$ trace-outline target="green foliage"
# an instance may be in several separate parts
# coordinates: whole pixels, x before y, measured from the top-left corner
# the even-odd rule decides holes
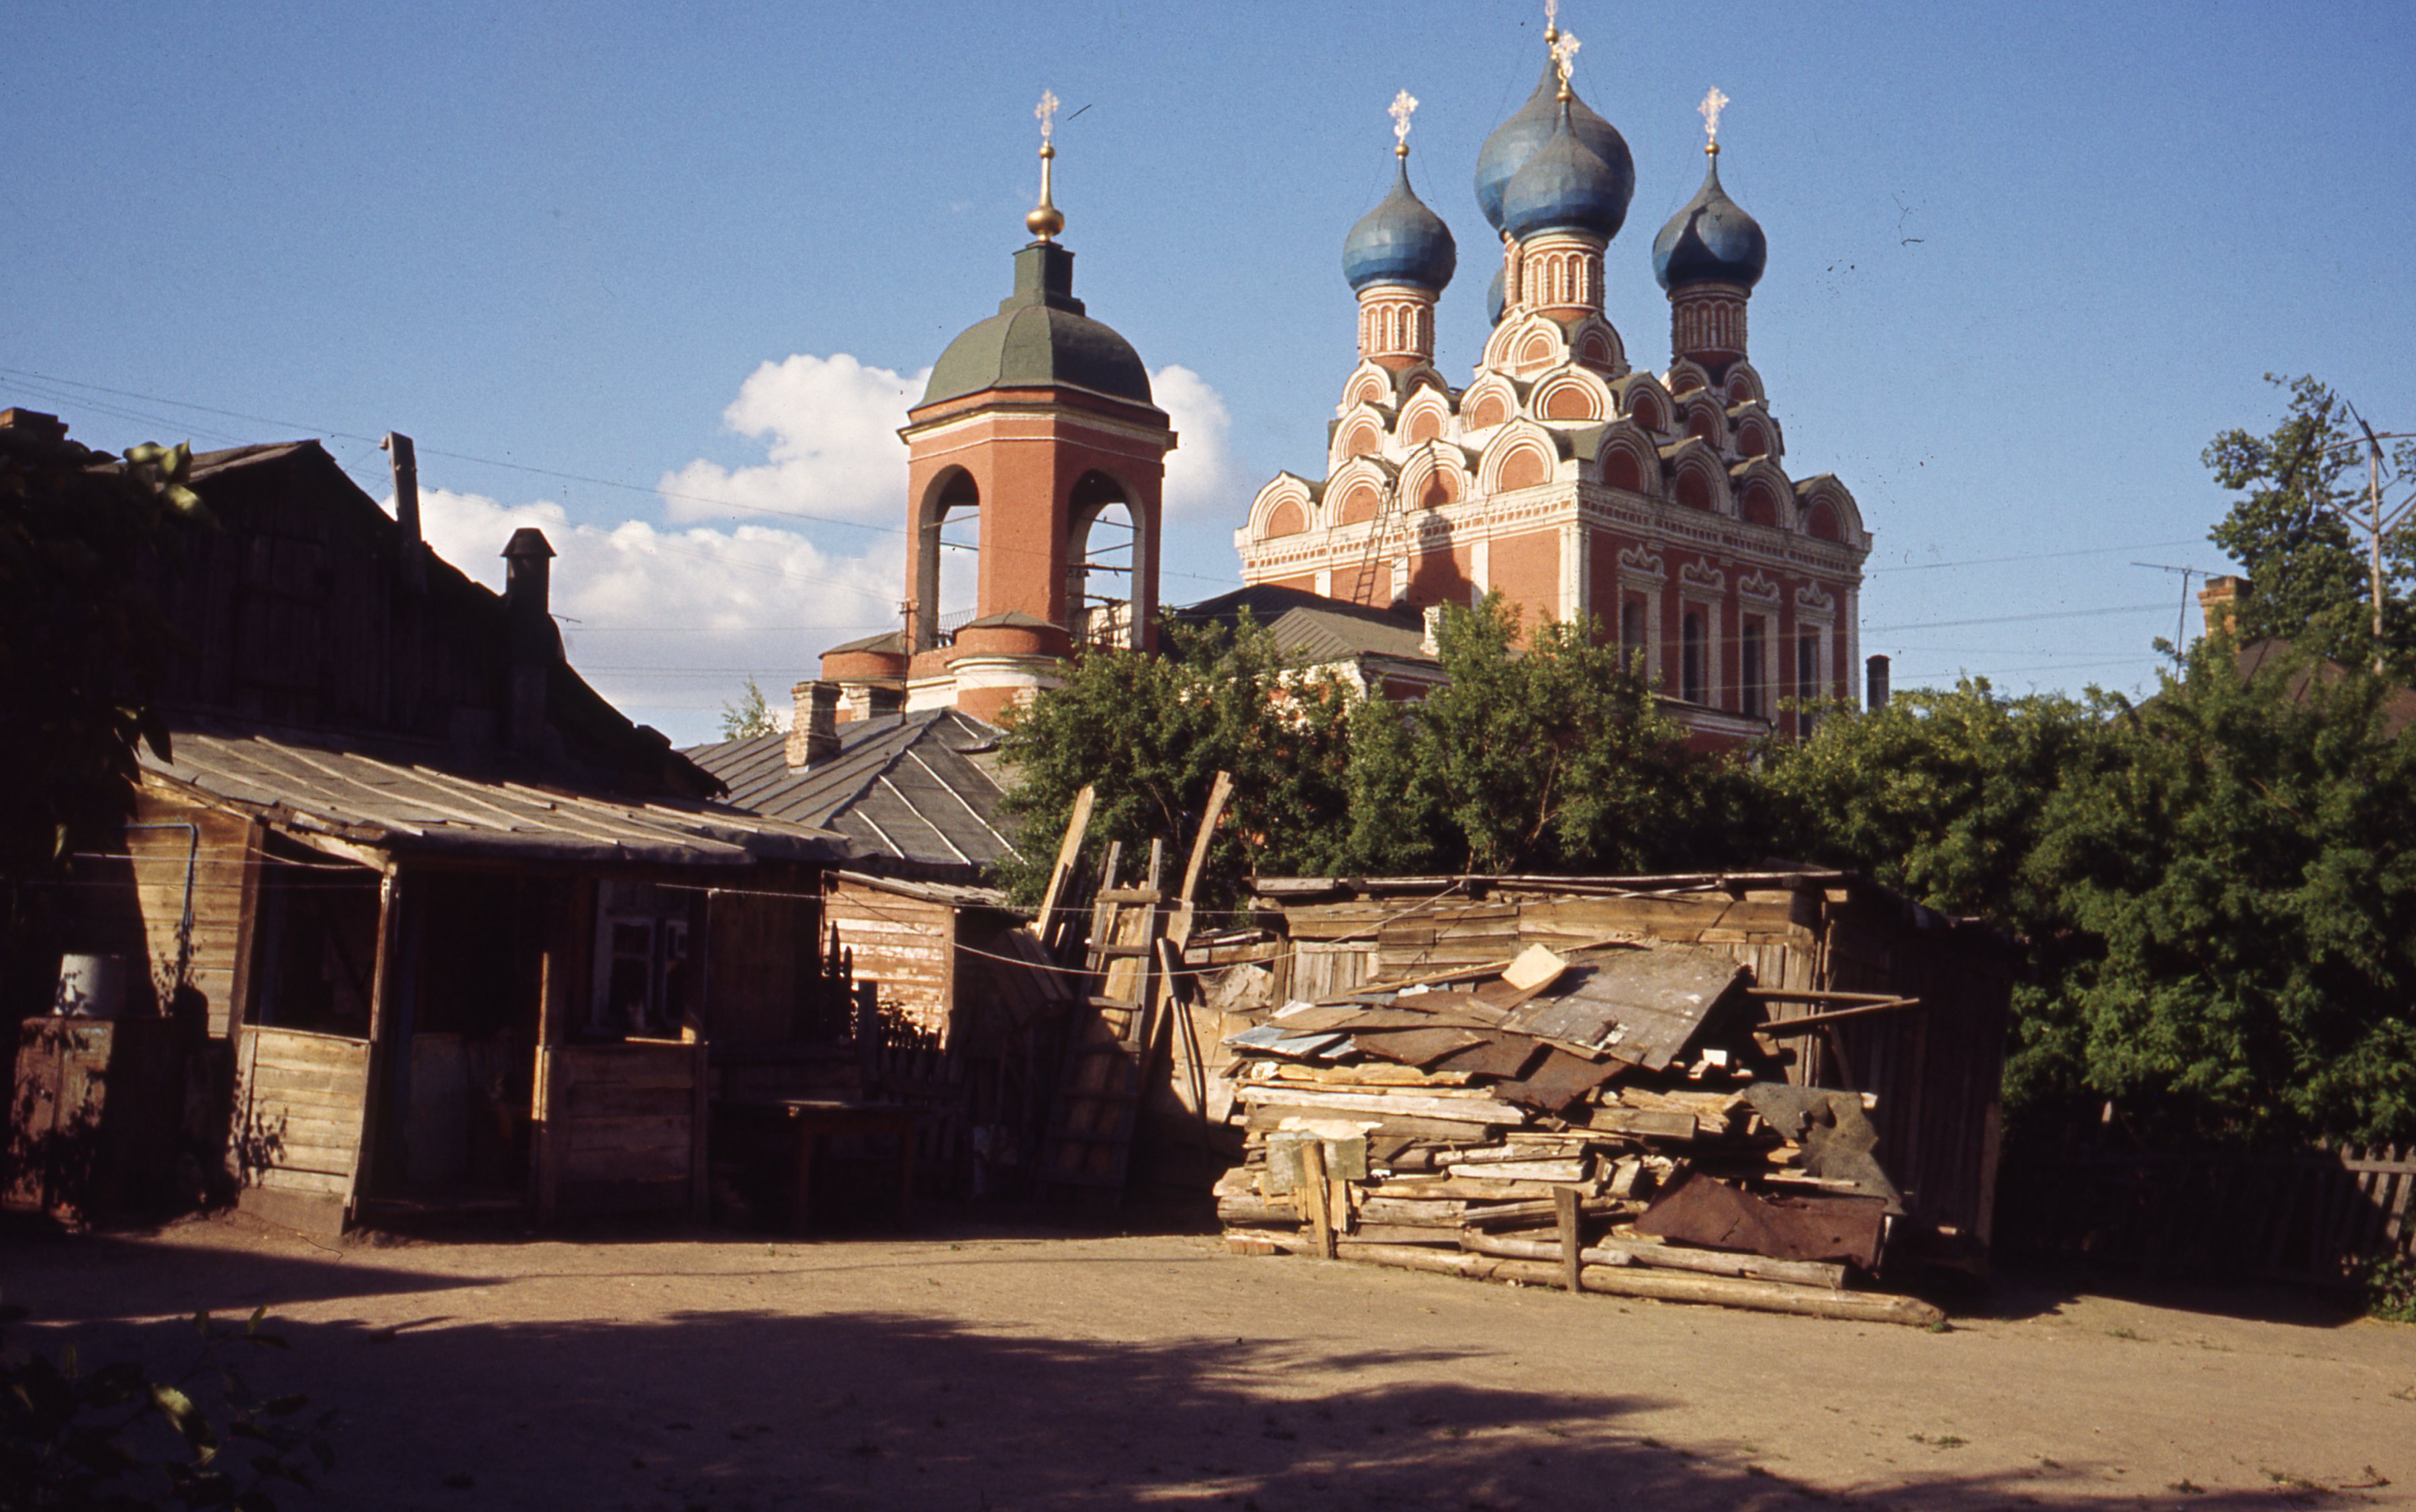
[[[1235,774],[1232,816],[1211,854],[1208,894],[1220,904],[1237,896],[1245,875],[1546,870],[1633,871],[1704,861],[1738,844],[1752,792],[1733,765],[1693,756],[1643,682],[1585,627],[1546,624],[1522,647],[1516,617],[1497,595],[1473,608],[1447,608],[1437,634],[1448,683],[1415,704],[1364,697],[1333,674],[1312,674],[1279,652],[1270,633],[1246,620],[1238,631],[1166,626],[1163,656],[1098,649],[1080,653],[1065,686],[1042,694],[1015,723],[1004,743],[1019,777],[1007,806],[1025,818],[1020,859],[1006,869],[1011,890],[1027,903],[1040,894],[1074,796],[1087,784],[1097,790],[1092,842],[1122,841],[1131,853],[1155,837],[1185,842],[1218,770]]]
[[[1019,774],[1006,807],[1022,820],[1018,859],[1004,869],[1009,891],[1027,904],[1039,899],[1077,793],[1087,784],[1097,791],[1089,834],[1092,850],[1122,841],[1128,856],[1142,855],[1153,838],[1187,846],[1218,771],[1231,771],[1236,784],[1228,816],[1210,852],[1202,896],[1220,904],[1235,896],[1239,878],[1253,871],[1316,871],[1330,866],[1345,816],[1344,771],[1352,694],[1335,678],[1309,675],[1278,650],[1270,632],[1246,620],[1236,629],[1162,625],[1162,655],[1095,647],[1079,651],[1064,686],[1044,693],[1012,723],[1001,744]]]
[[[137,447],[121,461],[76,444],[0,429],[0,887],[47,869],[62,854],[69,831],[113,820],[128,811],[137,772],[137,741],[166,755],[169,734],[151,706],[167,666],[173,637],[161,607],[145,581],[145,569],[173,555],[180,525],[207,518],[200,500],[186,485],[189,448]]]
[[[2027,937],[2031,979],[2017,986],[2007,1104],[2018,1113],[2112,1100],[2135,1131],[2204,1139],[2393,1139],[2416,1130],[2416,742],[2392,739],[2382,717],[2386,684],[2361,672],[2318,677],[2308,661],[2242,680],[2230,641],[2207,641],[2137,711],[2111,696],[2002,697],[1977,681],[1946,692],[1908,694],[1884,711],[1824,723],[1807,743],[1766,750],[1760,773],[1783,851],[1867,872],[1932,907],[1991,918]]]
[[[2392,1322],[2416,1324],[2416,1261],[2405,1255],[2393,1254],[2374,1257],[2361,1268],[2357,1280],[2367,1315]]]
[[[224,1357],[233,1347],[283,1349],[287,1340],[262,1328],[264,1308],[239,1327],[217,1323],[204,1311],[192,1320],[201,1341],[192,1366],[170,1381],[138,1362],[122,1362],[84,1370],[71,1343],[52,1356],[0,1339],[0,1506],[68,1512],[139,1512],[143,1509],[225,1507],[246,1512],[274,1512],[267,1487],[279,1482],[308,1490],[332,1459],[326,1435],[334,1421],[332,1410],[303,1418],[309,1399],[298,1395],[263,1396]],[[0,1307],[0,1329],[23,1320],[24,1308]]]
[[[778,733],[779,727],[763,693],[754,678],[750,676],[745,680],[743,696],[735,702],[724,704],[720,724],[723,741],[733,741]]]
[[[1684,863],[1719,849],[1729,807],[1718,801],[1724,767],[1688,753],[1678,727],[1659,712],[1651,690],[1587,624],[1547,623],[1521,648],[1518,617],[1497,591],[1472,608],[1446,607],[1436,631],[1439,656],[1449,681],[1401,709],[1372,700],[1352,720],[1351,861],[1369,872],[1632,872]]]
[[[2388,683],[2361,671],[2330,678],[2307,662],[2242,679],[2227,638],[2204,641],[2157,696],[2112,727],[2120,758],[2069,771],[2049,801],[2030,869],[2032,886],[2051,891],[2067,927],[2092,944],[2063,974],[2052,1011],[2029,1028],[2034,1042],[2055,1048],[2091,1093],[2117,1099],[2137,1127],[2220,1138],[2381,1141],[2416,1133],[2416,741],[2393,738],[2383,716]]]
[[[2364,662],[2372,656],[2370,561],[2363,542],[2331,512],[2343,505],[2357,506],[2365,495],[2366,471],[2361,450],[2342,445],[2358,435],[2342,397],[2311,376],[2288,382],[2269,373],[2266,381],[2288,394],[2286,415],[2272,432],[2260,436],[2237,427],[2217,435],[2202,457],[2221,487],[2239,495],[2209,538],[2246,570],[2252,587],[2241,609],[2240,634],[2243,641],[2278,636],[2341,663]],[[2416,673],[2416,617],[2410,614],[2410,589],[2416,589],[2416,532],[2402,530],[2385,544],[2385,639],[2399,676]],[[2398,465],[2403,473],[2416,464],[2416,457],[2403,442]]]

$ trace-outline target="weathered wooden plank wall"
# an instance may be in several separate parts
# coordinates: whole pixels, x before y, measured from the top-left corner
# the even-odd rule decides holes
[[[672,1211],[702,1214],[709,1072],[703,1042],[631,1040],[613,1043],[558,1043],[546,1046],[538,1080],[537,1169],[539,1216]]]
[[[2368,1261],[2395,1256],[2416,1263],[2416,1146],[2343,1146],[2329,1150],[2163,1150],[2069,1148],[2030,1151],[2007,1169],[2005,1201],[2007,1239],[2025,1254],[2081,1259],[2155,1273],[2336,1284],[2349,1280]]]
[[[856,979],[877,982],[882,1005],[928,1036],[944,1036],[954,1000],[956,909],[944,903],[898,895],[842,877],[834,878],[823,900],[824,916],[844,947],[853,951]]]
[[[242,1186],[241,1204],[280,1221],[323,1232],[340,1230],[358,1182],[371,1059],[368,1040],[285,1028],[247,1026],[242,1033],[233,1153]]]

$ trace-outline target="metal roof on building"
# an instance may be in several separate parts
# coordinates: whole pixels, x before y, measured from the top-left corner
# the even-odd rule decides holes
[[[1424,617],[1415,609],[1377,608],[1280,585],[1260,583],[1172,611],[1179,622],[1235,624],[1246,610],[1257,623],[1272,632],[1279,650],[1317,666],[1364,657],[1382,657],[1407,663],[1433,663],[1435,654],[1426,647]]]
[[[838,754],[804,767],[790,767],[785,759],[786,735],[776,733],[688,749],[683,754],[728,786],[730,802],[766,816],[834,831],[846,838],[854,862],[868,869],[964,880],[986,875],[1013,850],[1013,822],[1001,811],[1005,786],[989,767],[998,730],[951,708],[842,723]]]
[[[388,853],[598,862],[742,865],[760,861],[829,861],[841,857],[841,839],[826,830],[707,801],[581,789],[516,772],[508,763],[479,760],[445,746],[418,742],[354,741],[323,732],[275,734],[230,724],[178,727],[173,731],[173,757],[163,759],[144,745],[140,757],[144,774],[190,790],[207,801],[249,813],[307,842],[316,838]]]

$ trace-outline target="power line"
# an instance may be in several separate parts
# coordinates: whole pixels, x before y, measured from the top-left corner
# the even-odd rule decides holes
[[[2154,549],[2174,546],[2204,544],[2199,537],[2182,540],[2046,552],[2026,553],[1987,558],[1945,561],[1907,563],[1867,568],[1865,576],[1914,571],[1940,570],[2118,553],[2126,551]]]
[[[810,522],[898,536],[912,536],[914,532],[903,527],[753,504],[468,454],[421,444],[419,454],[660,498],[706,505],[719,510]],[[294,421],[231,411],[159,396],[113,388],[0,365],[0,375],[140,400],[333,438],[373,442],[382,438]],[[1161,569],[1159,575],[1223,585],[1225,577]],[[52,396],[110,413],[112,407],[77,394],[57,394]],[[1011,554],[1046,555],[1046,550],[998,546],[991,549]],[[136,416],[155,423],[190,425],[156,416]],[[241,440],[225,432],[205,432],[232,442]]]
[[[2170,606],[2166,603],[2059,611],[1870,627],[1865,627],[1862,632],[1865,637],[1903,631],[2086,618],[2149,612],[2163,612]]]

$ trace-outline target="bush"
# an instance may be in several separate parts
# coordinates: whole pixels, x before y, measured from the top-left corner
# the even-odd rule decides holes
[[[304,1422],[307,1397],[259,1395],[223,1357],[234,1347],[285,1349],[283,1338],[263,1330],[264,1307],[240,1327],[217,1323],[204,1311],[191,1320],[201,1340],[192,1364],[172,1380],[157,1379],[147,1365],[126,1360],[85,1371],[72,1342],[52,1356],[0,1338],[0,1506],[32,1512],[128,1512],[131,1509],[228,1507],[243,1512],[275,1512],[265,1486],[279,1481],[308,1490],[332,1459],[325,1436],[335,1415],[325,1411]],[[0,1330],[27,1317],[25,1308],[0,1306]]]

